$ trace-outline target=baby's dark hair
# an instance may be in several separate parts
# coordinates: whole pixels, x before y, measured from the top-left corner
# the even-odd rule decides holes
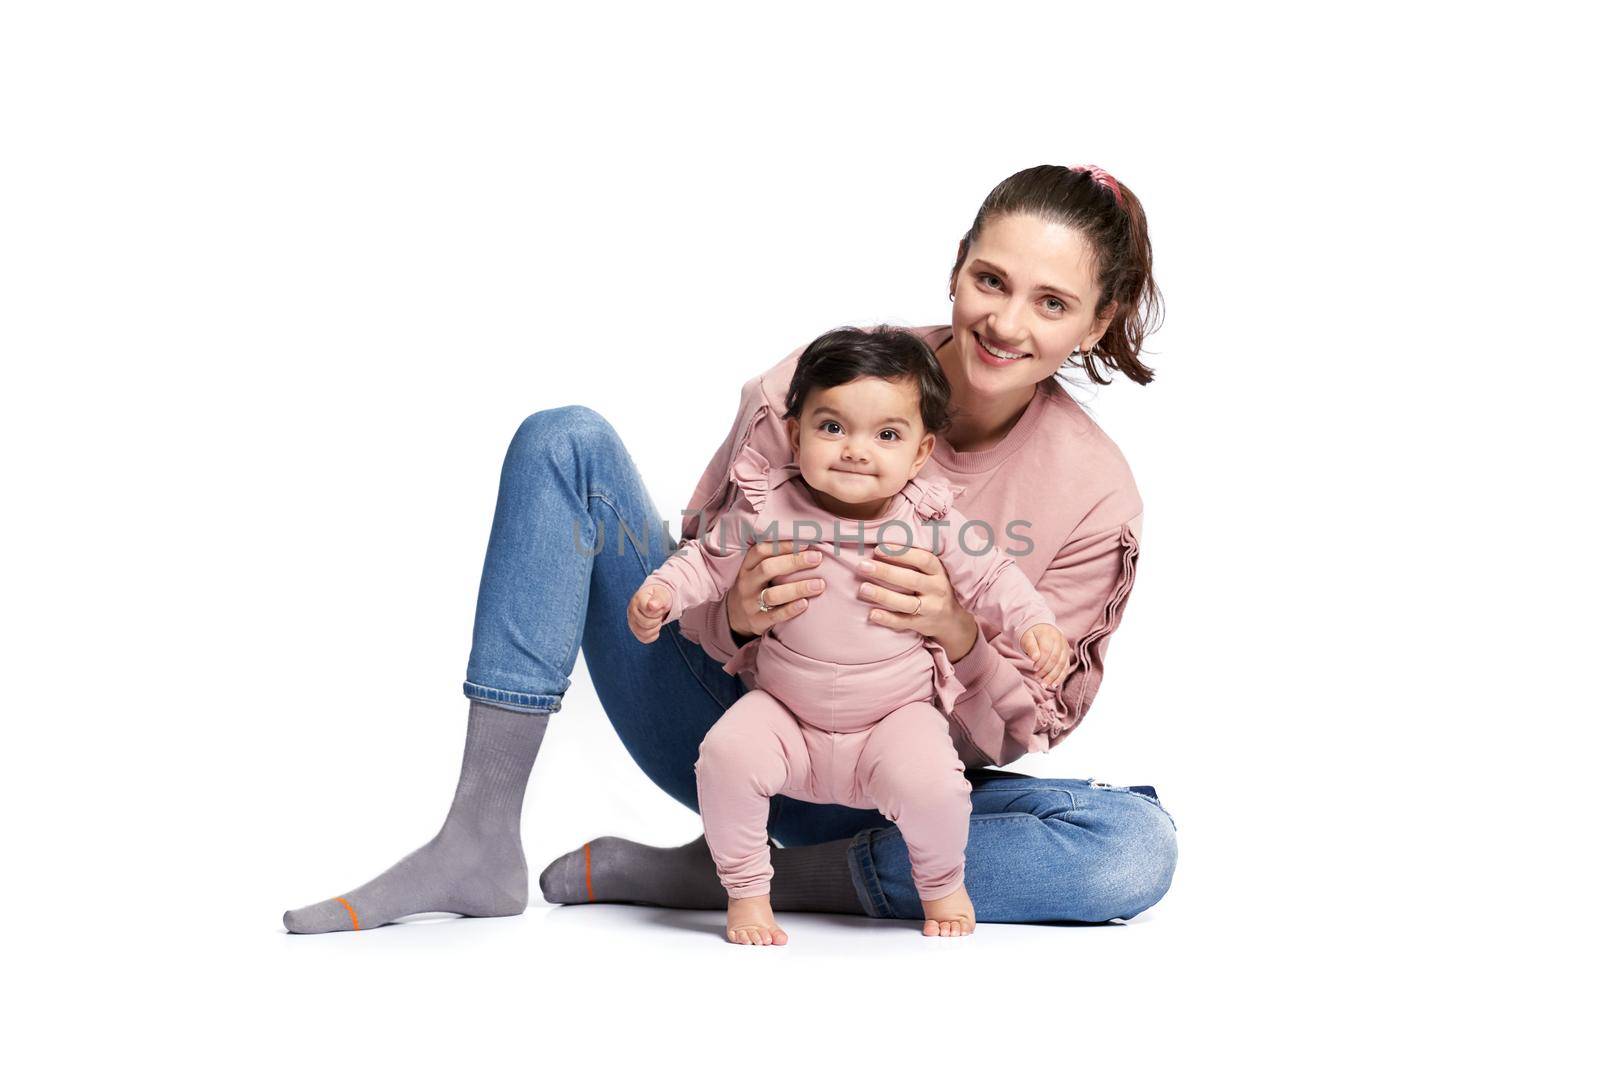
[[[846,326],[821,335],[809,345],[798,360],[788,389],[786,418],[800,418],[806,399],[813,389],[827,389],[864,377],[894,380],[910,377],[916,384],[920,395],[920,415],[926,431],[938,435],[950,426],[950,384],[932,350],[919,336],[905,329],[884,325],[868,330]]]

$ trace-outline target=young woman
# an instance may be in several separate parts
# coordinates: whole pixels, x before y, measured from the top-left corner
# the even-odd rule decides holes
[[[1134,580],[1143,503],[1118,448],[1053,379],[1067,365],[1105,384],[1114,371],[1144,385],[1154,376],[1138,355],[1160,311],[1146,220],[1138,198],[1099,167],[1038,166],[1009,177],[990,193],[958,247],[950,282],[951,325],[919,329],[949,378],[955,418],[927,465],[964,491],[960,502],[976,549],[986,535],[1010,553],[1050,605],[1074,653],[1065,682],[1047,691],[1028,673],[1029,658],[1003,634],[985,635],[956,599],[937,555],[917,550],[876,559],[856,590],[873,623],[923,634],[943,647],[964,690],[949,721],[972,787],[966,884],[980,921],[1104,920],[1137,915],[1165,895],[1176,863],[1175,827],[1150,787],[1115,788],[1087,779],[1040,779],[989,768],[1056,745],[1081,721],[1100,683],[1109,638],[1119,622]],[[764,541],[750,548],[730,596],[689,612],[653,644],[639,644],[626,627],[626,601],[676,547],[657,533],[665,527],[616,431],[596,412],[577,406],[540,411],[522,422],[507,451],[481,585],[464,690],[471,703],[461,778],[445,823],[432,840],[368,883],[346,894],[284,914],[285,927],[297,934],[368,928],[424,911],[489,917],[523,912],[529,891],[520,827],[522,798],[549,716],[560,708],[580,646],[606,713],[633,759],[667,794],[698,811],[694,767],[703,737],[746,687],[721,669],[743,642],[804,610],[819,581],[804,575],[821,557]],[[772,908],[922,919],[905,840],[879,812],[773,797]],[[716,910],[727,900],[703,837],[677,848],[655,848],[608,836],[588,843],[548,865],[539,884],[552,903],[625,902]],[[691,538],[728,504],[731,463],[748,445],[779,465],[788,459],[780,414],[798,351],[744,386],[739,415],[686,508],[683,535]]]

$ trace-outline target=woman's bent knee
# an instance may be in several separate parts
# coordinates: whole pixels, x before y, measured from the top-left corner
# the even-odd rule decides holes
[[[1030,919],[1090,922],[1130,919],[1158,903],[1170,888],[1177,860],[1176,836],[1171,818],[1153,802],[1127,791],[1096,791],[1094,803],[1070,805],[1038,815],[1039,825],[1047,831],[1042,846],[1032,852],[1033,876],[1024,911]]]
[[[1108,897],[1104,904],[1107,918],[1130,919],[1151,907],[1164,897],[1173,880],[1177,858],[1176,834],[1171,818],[1156,804],[1134,794],[1128,794],[1131,804],[1120,820],[1116,847],[1106,856],[1117,877],[1107,883]]]
[[[549,453],[553,447],[589,452],[596,448],[607,447],[620,441],[616,431],[606,419],[593,409],[583,405],[570,405],[537,411],[524,419],[513,436],[507,457]]]

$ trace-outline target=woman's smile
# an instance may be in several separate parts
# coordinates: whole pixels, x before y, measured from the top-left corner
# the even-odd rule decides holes
[[[1031,358],[1029,354],[992,341],[973,331],[973,336],[977,341],[981,357],[986,362],[996,365],[1005,365],[1019,361],[1023,359]]]

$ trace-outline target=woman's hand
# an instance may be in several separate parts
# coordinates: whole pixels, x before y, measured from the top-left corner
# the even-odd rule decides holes
[[[775,542],[759,540],[748,549],[737,578],[725,601],[729,627],[735,636],[747,638],[761,634],[776,624],[794,617],[806,609],[808,597],[820,594],[825,586],[821,578],[771,585],[775,578],[818,565],[821,561],[821,552],[815,548],[796,554],[793,540]],[[766,604],[770,610],[761,612],[758,599],[763,589],[767,589]]]
[[[942,646],[952,662],[957,662],[969,653],[980,635],[976,620],[957,600],[941,560],[932,552],[914,547],[899,549],[892,555],[879,544],[872,559],[859,562],[858,569],[865,579],[857,595],[877,606],[869,614],[870,621],[895,629],[915,631],[931,638]]]
[[[656,582],[647,582],[631,597],[627,610],[627,619],[630,630],[639,641],[647,644],[655,641],[666,617],[669,613],[672,601],[671,590]]]

